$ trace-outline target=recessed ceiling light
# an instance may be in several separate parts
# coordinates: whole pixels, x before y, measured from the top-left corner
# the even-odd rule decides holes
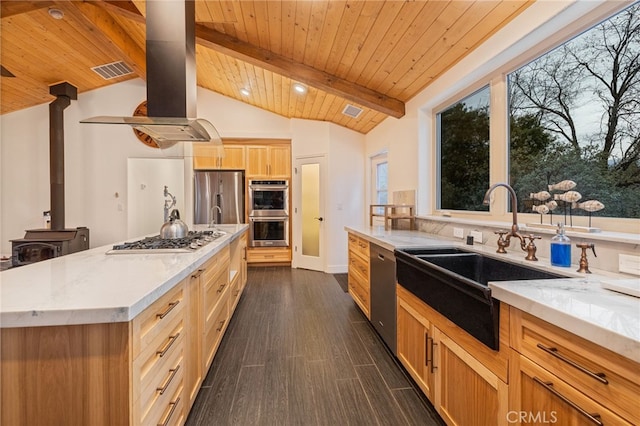
[[[296,92],[300,94],[303,94],[307,92],[307,87],[299,83],[294,83],[293,87]]]
[[[62,10],[54,8],[50,8],[49,10],[48,8],[48,12],[51,17],[57,20],[59,20],[63,18],[64,17],[64,13]]]
[[[240,93],[245,96],[249,96],[250,95],[250,91],[248,89],[244,88],[242,88],[241,90],[240,88]]]

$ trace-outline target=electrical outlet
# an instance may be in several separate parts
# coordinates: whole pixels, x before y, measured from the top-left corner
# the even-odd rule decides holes
[[[619,272],[628,273],[636,275],[640,275],[640,256],[621,254],[619,254]]]
[[[464,239],[464,231],[462,228],[458,228],[454,227],[453,230],[453,236],[456,238]]]
[[[483,244],[483,233],[480,231],[471,231],[470,234],[470,236],[472,236],[474,240],[474,244]]]

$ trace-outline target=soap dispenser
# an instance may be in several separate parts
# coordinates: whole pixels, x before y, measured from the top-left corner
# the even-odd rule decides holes
[[[558,223],[558,228],[555,236],[551,240],[551,245],[550,249],[551,255],[551,266],[570,267],[571,263],[571,241],[565,234],[564,226],[562,223]]]

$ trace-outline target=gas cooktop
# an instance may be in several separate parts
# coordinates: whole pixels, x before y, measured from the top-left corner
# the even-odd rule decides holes
[[[219,231],[189,231],[185,237],[181,238],[171,238],[173,239],[162,238],[158,235],[131,242],[126,242],[114,245],[112,249],[106,252],[110,254],[171,253],[178,253],[193,252],[225,234]]]

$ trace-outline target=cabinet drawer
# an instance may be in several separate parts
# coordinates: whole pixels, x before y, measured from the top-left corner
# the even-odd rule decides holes
[[[183,385],[182,380],[179,381],[178,388],[172,393],[174,394],[167,393],[168,397],[154,407],[153,416],[150,415],[148,420],[142,424],[154,426],[156,425],[167,426],[183,425],[185,422],[188,408],[185,403]]]
[[[363,282],[361,277],[357,274],[350,273],[348,276],[348,292],[354,299],[368,318],[369,318],[369,298],[370,300],[368,282]]]
[[[168,323],[173,323],[177,317],[183,316],[184,294],[184,282],[178,285],[168,292],[132,320],[132,351],[133,360],[137,357],[144,348],[148,348],[152,343],[161,334],[166,335],[167,331]]]
[[[368,259],[366,261],[352,251],[349,251],[349,273],[354,272],[360,274],[362,278],[368,282],[370,277],[369,272],[370,271]]]
[[[355,253],[364,259],[368,262],[369,256],[369,241],[365,239],[359,237],[351,233],[348,236],[348,248]]]
[[[217,274],[218,269],[225,266],[229,264],[230,260],[230,249],[228,245],[219,252],[211,258],[205,262],[202,268],[205,269],[204,276],[205,274],[205,281],[208,274],[210,276]]]
[[[203,289],[203,310],[205,327],[212,319],[217,308],[227,293],[228,285],[228,276],[227,269],[220,269],[217,274],[206,282]]]
[[[512,307],[510,311],[511,321],[511,346],[520,353],[555,375],[561,380],[569,384],[631,422],[640,424],[640,411],[638,407],[638,395],[640,395],[640,365],[613,352],[531,315]]]
[[[139,399],[134,402],[134,415],[136,420],[136,424],[150,424],[154,425],[158,424],[162,414],[174,399],[178,389],[183,388],[185,368],[184,351],[181,347],[168,361],[165,366],[155,374],[141,393]]]
[[[247,261],[250,263],[282,263],[291,261],[291,252],[290,248],[251,248],[247,250]]]
[[[228,324],[229,316],[229,308],[228,306],[229,298],[225,297],[216,309],[212,318],[205,326],[204,333],[204,346],[203,344],[205,364],[208,369],[215,355],[216,351]]]
[[[230,299],[229,303],[230,307],[230,316],[232,313],[236,306],[241,294],[242,289],[240,271],[234,276],[232,281],[230,285],[230,296],[229,294]]]
[[[509,388],[511,405],[507,419],[512,423],[517,421],[516,417],[524,415],[523,423],[570,425],[627,425],[631,424],[608,407],[587,396],[526,357],[513,352],[511,358],[512,378]]]

